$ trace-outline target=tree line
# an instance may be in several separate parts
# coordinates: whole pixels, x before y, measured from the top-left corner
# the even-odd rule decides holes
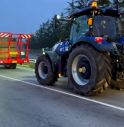
[[[69,38],[70,31],[71,27],[71,22],[59,22],[59,24],[56,28],[55,23],[55,19],[56,21],[55,16],[57,15],[54,15],[51,19],[41,24],[40,27],[35,33],[32,37],[30,45],[31,50],[32,49],[39,49],[48,47],[51,48],[54,44],[60,40],[61,40],[61,41],[66,39]],[[81,9],[84,5],[85,7],[88,0],[71,0],[71,2],[68,2],[68,5],[63,12],[62,11],[60,16],[64,18],[65,16],[69,15],[74,11],[77,9]],[[111,0],[100,0],[100,4],[103,5],[111,4]]]
[[[31,50],[32,49],[39,49],[48,47],[51,48],[54,44],[60,40],[61,40],[61,41],[66,39],[69,38],[70,31],[71,25],[71,23],[70,22],[62,21],[64,22],[59,22],[59,26],[58,24],[56,28],[55,20],[57,19],[55,19],[56,15],[55,15],[50,19],[52,20],[49,20],[41,24],[40,27],[35,33],[32,37],[30,45]],[[68,6],[69,7],[65,8],[64,12],[61,12],[60,16],[64,18],[66,16],[70,14],[68,13],[71,13],[75,8],[75,1],[73,0],[70,2],[68,2]]]

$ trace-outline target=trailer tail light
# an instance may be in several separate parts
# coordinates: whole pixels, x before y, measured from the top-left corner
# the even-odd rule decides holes
[[[97,37],[96,36],[95,41],[100,44],[103,42],[103,38],[101,37]]]

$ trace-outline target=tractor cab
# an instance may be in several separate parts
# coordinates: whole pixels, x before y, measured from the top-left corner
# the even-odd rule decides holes
[[[70,37],[70,40],[72,44],[76,43],[79,41],[84,39],[85,42],[88,38],[89,37],[99,37],[103,40],[108,41],[117,41],[124,36],[124,17],[122,12],[122,14],[114,7],[100,7],[96,1],[92,1],[89,5],[89,6],[79,11],[74,13],[70,16],[73,20]],[[87,38],[84,38],[85,37]]]
[[[85,16],[81,16],[76,18],[72,26],[71,30],[70,39],[72,43],[74,43],[78,41],[81,37],[87,37],[91,36],[98,37],[102,37],[109,41],[115,41],[117,40],[124,35],[124,22],[120,20],[120,18],[108,16],[104,16],[100,15],[94,17],[94,21],[92,27],[92,29],[90,29],[88,23],[87,24],[88,17],[86,14]]]

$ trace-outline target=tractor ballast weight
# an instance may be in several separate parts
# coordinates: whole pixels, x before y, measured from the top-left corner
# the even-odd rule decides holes
[[[55,44],[51,50],[47,51],[43,51],[41,56],[37,60],[35,67],[35,71],[36,77],[38,81],[41,85],[53,85],[58,78],[63,76],[64,77],[68,77],[68,85],[71,89],[77,93],[80,93],[84,95],[90,95],[103,92],[106,87],[110,86],[119,89],[124,89],[124,34],[121,28],[122,23],[121,19],[124,15],[123,12],[118,10],[117,6],[112,6],[104,7],[98,6],[98,0],[93,0],[89,2],[86,6],[70,15],[67,20],[72,22],[72,26],[69,40],[61,41]]]

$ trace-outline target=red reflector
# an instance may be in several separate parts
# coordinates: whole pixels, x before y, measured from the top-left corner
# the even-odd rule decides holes
[[[96,37],[95,40],[96,42],[101,43],[103,42],[103,38],[101,37]]]

